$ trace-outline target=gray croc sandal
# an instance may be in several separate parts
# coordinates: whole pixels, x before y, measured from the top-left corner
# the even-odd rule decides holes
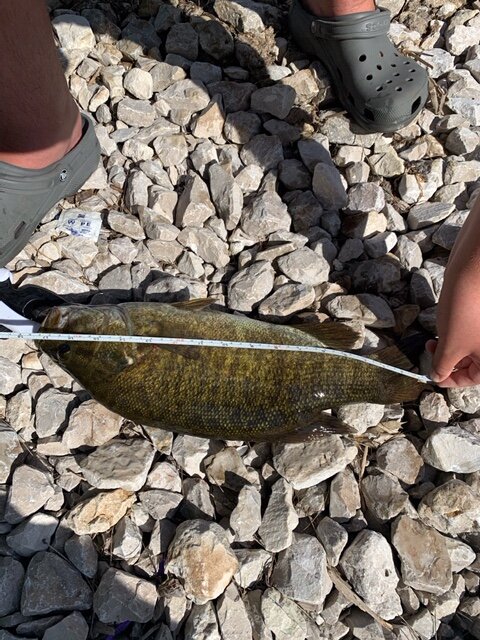
[[[83,136],[77,145],[60,160],[42,169],[36,170],[22,168],[6,163],[0,162],[0,266],[4,266],[23,249],[37,226],[45,216],[59,201],[76,193],[98,166],[100,155],[100,147],[95,133],[93,120],[83,113]]]
[[[398,53],[388,37],[390,22],[390,11],[383,9],[334,18],[317,18],[302,7],[299,0],[293,0],[289,18],[290,30],[298,48],[322,61],[330,73],[343,106],[364,129],[374,132],[394,132],[411,122],[424,106],[428,95],[428,76],[425,69],[412,60]]]

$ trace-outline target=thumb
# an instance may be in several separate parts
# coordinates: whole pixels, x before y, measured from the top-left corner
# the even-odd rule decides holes
[[[450,348],[440,339],[437,343],[433,356],[433,360],[431,376],[432,380],[437,383],[442,381],[449,377],[455,367],[462,358],[464,354],[461,353],[456,350]]]

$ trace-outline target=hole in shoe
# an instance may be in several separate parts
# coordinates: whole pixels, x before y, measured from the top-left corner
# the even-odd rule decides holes
[[[377,65],[377,69],[380,70],[382,70],[382,66],[381,65]]]
[[[370,81],[373,79],[373,75],[371,74],[370,74],[366,76],[366,79]]]
[[[391,66],[393,68],[395,68],[397,65],[394,63],[392,63]]]
[[[403,65],[404,64],[405,65],[409,65],[410,63],[410,61],[404,61]]]
[[[402,87],[396,87],[396,91],[399,92],[403,91],[402,90]]]
[[[381,92],[383,90],[383,86],[380,86],[376,88],[377,92]]]
[[[417,110],[421,103],[421,97],[419,96],[414,102],[412,105],[411,110],[412,115],[416,110]]]
[[[23,230],[26,225],[26,223],[22,221],[16,228],[14,234],[14,238],[17,239],[19,237]]]
[[[410,69],[409,73],[410,72],[411,73],[415,73],[416,71],[416,69]]]
[[[388,80],[387,79],[386,84],[392,84],[392,80]]]
[[[363,54],[359,56],[359,61],[363,62],[366,61],[367,57],[365,54]]]
[[[368,120],[373,121],[374,121],[374,115],[372,111],[370,109],[366,108],[364,110],[364,115]]]
[[[413,78],[409,78],[408,77],[407,82],[413,82]]]
[[[379,51],[379,57],[384,57],[384,53],[381,51]]]
[[[394,76],[394,77],[398,77],[401,75],[399,73],[395,73]]]

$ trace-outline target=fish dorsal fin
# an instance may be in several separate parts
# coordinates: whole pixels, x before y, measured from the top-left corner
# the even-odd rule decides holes
[[[212,296],[207,298],[203,298],[193,299],[185,301],[170,303],[172,307],[173,306],[177,308],[192,311],[200,311],[209,306],[217,302]]]
[[[344,324],[333,322],[313,323],[315,322],[307,322],[302,324],[287,325],[299,330],[305,332],[318,340],[327,347],[343,350],[352,349],[361,335],[356,330],[349,326]]]
[[[367,356],[369,358],[396,367],[407,370],[412,369],[413,365],[412,363],[395,344]]]

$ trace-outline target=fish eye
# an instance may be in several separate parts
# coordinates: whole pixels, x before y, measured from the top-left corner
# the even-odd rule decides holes
[[[68,343],[64,343],[60,345],[57,350],[57,354],[58,356],[62,356],[66,354],[70,351],[70,346]]]

